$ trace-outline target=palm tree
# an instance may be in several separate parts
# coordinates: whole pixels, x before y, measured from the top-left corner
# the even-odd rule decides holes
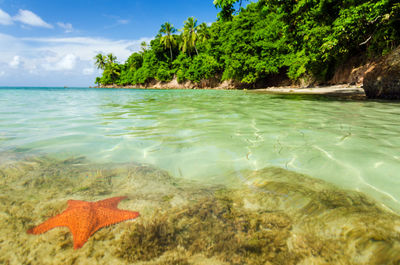
[[[197,35],[197,19],[192,18],[194,17],[189,17],[185,22],[183,30],[183,42],[181,46],[183,52],[189,51],[189,55],[190,55],[190,51],[193,47],[194,48],[198,56],[198,52],[196,47]]]
[[[144,41],[140,43],[141,47],[141,51],[140,51],[142,54],[146,52],[148,47],[148,44]]]
[[[159,32],[161,34],[165,34],[165,36],[162,36],[160,39],[160,43],[162,43],[167,50],[169,47],[171,61],[172,63],[172,47],[176,45],[176,41],[173,34],[172,36],[172,34],[176,32],[176,30],[173,26],[173,25],[168,22],[167,22],[162,25],[161,24],[161,28]]]
[[[109,64],[113,64],[117,63],[117,57],[115,56],[111,53],[109,53],[106,58],[106,63]]]
[[[209,28],[208,28],[207,24],[203,22],[198,27],[197,32],[198,36],[198,40],[201,42],[205,42],[206,40],[210,38]]]
[[[97,61],[95,61],[95,65],[96,65],[98,69],[104,70],[106,66],[106,56],[104,56],[104,55],[100,53],[98,54],[93,58]]]
[[[120,66],[116,63],[112,62],[114,63],[108,63],[106,66],[104,71],[104,75],[109,77],[110,80],[114,83],[114,82],[119,75],[120,77],[120,73],[121,71]]]
[[[96,61],[95,63],[98,68],[104,70],[103,76],[107,76],[113,83],[120,74],[120,67],[117,62],[117,57],[115,56],[111,53],[110,53],[106,56],[102,54],[99,54],[95,56]]]

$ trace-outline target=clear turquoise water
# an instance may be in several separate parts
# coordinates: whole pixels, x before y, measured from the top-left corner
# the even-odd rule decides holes
[[[148,163],[167,170],[174,176],[220,183],[242,182],[241,169],[259,169],[269,166],[276,166],[302,173],[331,182],[341,187],[368,193],[392,209],[400,210],[400,102],[353,101],[317,96],[288,96],[264,94],[243,91],[175,90],[162,91],[156,90],[29,88],[0,88],[0,152],[7,151],[44,154],[59,157],[84,156],[95,162],[139,162]]]

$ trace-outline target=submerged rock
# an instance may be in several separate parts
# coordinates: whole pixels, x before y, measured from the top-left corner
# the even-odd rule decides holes
[[[389,54],[381,59],[377,63],[372,65],[368,70],[364,78],[363,88],[368,98],[387,99],[400,99],[400,46]]]

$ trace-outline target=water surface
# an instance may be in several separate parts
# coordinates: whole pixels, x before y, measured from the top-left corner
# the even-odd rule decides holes
[[[241,172],[245,170],[256,170],[273,166],[301,173],[330,182],[347,189],[361,191],[372,196],[392,209],[400,210],[400,102],[354,101],[318,96],[298,96],[264,94],[242,91],[186,90],[141,90],[70,88],[0,88],[0,152],[9,151],[43,154],[63,158],[84,156],[95,163],[121,163],[128,162],[147,163],[166,170],[173,176],[213,183],[233,184],[246,182]]]

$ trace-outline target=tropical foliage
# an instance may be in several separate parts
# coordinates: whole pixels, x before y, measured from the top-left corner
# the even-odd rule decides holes
[[[177,45],[176,44],[177,42],[175,38],[172,34],[176,32],[176,30],[173,26],[173,25],[168,22],[164,23],[166,24],[161,25],[161,28],[159,32],[161,34],[165,34],[165,36],[162,36],[160,39],[161,42],[165,48],[170,50],[170,57],[172,63],[172,58],[173,54],[172,53],[172,48]]]
[[[96,60],[95,63],[98,69],[104,70],[103,72],[103,76],[100,78],[96,78],[96,83],[99,84],[112,84],[117,82],[119,78],[120,74],[120,70],[121,66],[119,65],[117,61],[117,57],[115,56],[111,53],[106,56],[100,53],[101,54],[97,54],[94,58]]]
[[[234,7],[237,2],[239,2],[239,8],[240,8],[242,4],[242,0],[215,0],[213,1],[214,5],[218,8],[221,8],[221,12],[218,14],[218,18],[222,20],[231,20],[232,18],[233,12],[234,14],[235,8]]]
[[[192,52],[190,51],[195,50],[197,55],[198,55],[198,51],[196,46],[197,38],[197,19],[191,17],[190,16],[184,24],[184,27],[182,31],[182,39],[181,48],[182,52],[188,52],[190,56]]]
[[[261,0],[255,3],[249,3],[246,8],[240,7],[241,0],[214,0],[215,6],[221,10],[218,20],[211,25],[203,23],[198,24],[196,18],[188,17],[179,33],[168,21],[162,25],[158,35],[148,44],[143,42],[141,51],[132,54],[124,64],[119,64],[113,55],[104,56],[100,54],[95,57],[97,68],[104,70],[102,77],[96,79],[96,83],[121,85],[134,84],[144,84],[153,80],[169,81],[176,77],[179,83],[188,80],[196,82],[211,78],[223,80],[234,80],[251,85],[282,75],[295,82],[302,78],[309,78],[323,82],[330,79],[337,67],[346,62],[352,57],[371,58],[385,54],[400,44],[400,2],[393,0]],[[235,8],[240,8],[239,12],[234,12]]]

